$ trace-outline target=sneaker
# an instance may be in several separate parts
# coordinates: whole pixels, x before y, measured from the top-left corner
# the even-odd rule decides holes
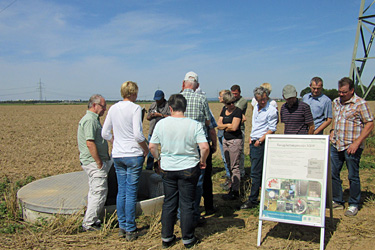
[[[357,215],[358,211],[358,208],[355,206],[349,206],[348,210],[345,212],[345,216],[352,217],[356,215]]]
[[[186,244],[184,244],[185,248],[191,248],[200,243],[200,240],[198,238],[194,237],[194,241],[190,243]]]
[[[340,203],[333,201],[332,202],[332,209],[339,210],[340,210],[344,209],[344,205],[343,205]]]
[[[257,203],[253,203],[249,200],[248,200],[240,206],[240,209],[249,209],[257,207],[258,205]]]
[[[200,216],[198,220],[198,221],[195,222],[195,228],[198,227],[203,227],[206,223],[207,222],[205,218],[206,217]]]
[[[126,232],[126,240],[129,241],[133,241],[137,239],[138,238],[138,234],[137,230],[130,232]]]
[[[119,237],[124,238],[126,237],[126,231],[125,230],[120,228],[118,234]]]
[[[168,248],[172,246],[176,243],[176,237],[174,234],[172,240],[168,241],[169,242],[162,241],[162,248],[164,249]]]
[[[100,226],[97,226],[94,224],[89,226],[82,225],[83,231],[84,232],[95,231],[99,231],[101,229]]]
[[[214,208],[206,210],[205,215],[205,216],[209,216],[214,214],[218,211]]]

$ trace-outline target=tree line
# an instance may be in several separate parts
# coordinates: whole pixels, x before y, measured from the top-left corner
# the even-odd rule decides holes
[[[338,90],[336,89],[324,89],[323,87],[322,93],[324,94],[332,100],[333,100],[339,96],[338,94]],[[369,93],[366,98],[367,101],[375,100],[375,88],[371,88],[371,89]],[[311,92],[310,87],[307,87],[300,92],[300,96],[302,97],[306,94]],[[358,96],[363,97],[364,92],[363,93],[360,87],[355,88],[355,92]],[[364,87],[364,91],[368,90],[367,89],[367,87]]]

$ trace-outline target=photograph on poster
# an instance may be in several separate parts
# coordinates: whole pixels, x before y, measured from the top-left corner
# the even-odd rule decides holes
[[[304,216],[308,216],[310,221],[315,215],[319,220],[321,205],[321,191],[322,187],[321,183],[317,181],[293,179],[269,178],[271,179],[266,180],[266,187],[263,211],[264,215],[276,218],[285,218],[302,221]],[[298,216],[290,216],[293,214]]]

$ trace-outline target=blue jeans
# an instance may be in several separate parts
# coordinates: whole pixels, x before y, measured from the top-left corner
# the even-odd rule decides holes
[[[194,215],[194,204],[196,188],[199,176],[201,172],[198,164],[196,167],[178,171],[162,171],[162,176],[165,196],[164,200],[161,220],[162,224],[162,240],[167,242],[173,239],[174,226],[176,221],[177,209],[180,208],[180,222],[183,244],[190,244],[194,239],[195,220],[193,219]]]
[[[249,201],[252,203],[256,203],[258,202],[259,190],[261,186],[262,178],[263,165],[264,151],[264,144],[259,145],[261,146],[255,147],[253,143],[251,145],[250,143],[250,148],[251,170],[251,175],[250,173],[251,181],[251,192],[249,197]]]
[[[219,145],[221,153],[222,158],[224,165],[226,173],[227,178],[228,178],[232,177],[230,175],[230,171],[227,165],[227,164],[224,153],[223,144],[224,135],[222,136],[218,136]]]
[[[339,152],[332,144],[330,147],[331,173],[332,173],[332,185],[333,201],[342,204],[346,203],[343,199],[342,181],[340,178],[340,173],[342,169],[345,160],[348,171],[348,176],[350,187],[350,191],[349,206],[354,206],[358,207],[360,203],[361,193],[360,181],[359,172],[359,164],[361,156],[363,149],[358,148],[355,154],[349,155],[346,150]]]
[[[136,206],[138,186],[139,179],[142,171],[142,167],[144,160],[144,156],[139,156],[137,157],[133,157],[113,158],[115,167],[118,184],[118,191],[116,203],[118,219],[120,228],[128,232],[136,231],[136,224],[135,220]]]
[[[146,167],[147,170],[153,170],[154,162],[154,158],[152,154],[151,155],[151,151],[150,150],[147,156]],[[152,136],[153,135],[148,135],[148,141],[150,141]]]

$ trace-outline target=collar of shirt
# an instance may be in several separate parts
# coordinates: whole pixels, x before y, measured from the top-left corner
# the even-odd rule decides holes
[[[94,118],[99,120],[99,115],[89,110],[87,110],[87,114],[88,114],[94,117]]]
[[[319,98],[323,96],[323,93],[322,93],[318,96],[316,97],[312,96],[312,93],[309,93],[308,98],[312,98],[316,100],[320,101],[321,98]]]

